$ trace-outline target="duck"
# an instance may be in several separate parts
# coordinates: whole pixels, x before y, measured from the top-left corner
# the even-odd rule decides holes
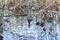
[[[46,30],[45,26],[43,29],[44,33]]]
[[[30,27],[30,24],[33,19],[33,17],[32,16],[28,16],[27,20],[29,24],[28,26]]]
[[[44,21],[42,22],[37,22],[36,25],[40,25],[42,28],[45,24]]]
[[[0,25],[1,27],[3,23],[0,22]]]
[[[45,24],[44,22],[41,22],[40,25],[41,26],[43,27]]]
[[[0,36],[0,40],[3,40],[3,36]]]

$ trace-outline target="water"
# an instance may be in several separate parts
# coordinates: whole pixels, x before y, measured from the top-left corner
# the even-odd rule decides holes
[[[59,27],[60,27],[60,25],[58,24],[57,25],[54,25],[55,24],[49,23],[47,21],[45,22],[45,26],[44,27],[41,27],[42,26],[36,25],[36,18],[34,17],[33,21],[31,22],[31,25],[30,28],[28,27],[27,18],[26,17],[23,17],[23,20],[22,17],[19,17],[17,21],[17,18],[13,16],[12,17],[3,17],[3,25],[2,26],[3,27],[3,33],[2,36],[3,36],[3,40],[59,40],[60,37],[60,28]],[[52,24],[54,29],[52,32],[50,32],[49,27],[51,27]],[[46,28],[46,31],[44,33],[43,28],[45,27]],[[9,20],[9,22],[4,21],[4,20],[6,20],[6,19]],[[40,20],[41,21],[41,19],[38,18],[38,22]],[[56,26],[56,29],[55,29],[55,26]],[[8,12],[7,13],[8,13]],[[50,32],[50,33],[49,32]]]
[[[55,40],[55,39],[53,39],[53,38],[55,38],[55,34],[54,34],[54,31],[53,34],[49,36],[48,32],[49,33],[49,30],[48,30],[51,24],[50,23],[46,23],[45,27],[46,27],[47,30],[46,32],[43,32],[42,28],[43,29],[44,28],[31,23],[32,24],[30,28],[28,27],[28,25],[23,25],[23,27],[22,26],[16,26],[16,25],[10,26],[10,25],[8,25],[4,29],[6,28],[6,31],[3,32],[3,37],[4,37],[4,40],[50,40],[51,39],[51,36],[53,40]],[[58,36],[60,37],[59,35],[57,36],[56,38],[58,38]],[[57,33],[60,33],[59,31]],[[57,29],[59,29],[57,28]],[[22,27],[22,28],[21,27]],[[53,34],[54,34],[54,35]],[[59,40],[59,39],[58,39]]]

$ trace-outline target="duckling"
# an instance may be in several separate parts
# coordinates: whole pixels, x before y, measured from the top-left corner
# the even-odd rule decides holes
[[[44,33],[46,30],[45,26],[43,29]]]
[[[49,29],[52,33],[53,29],[51,26]]]
[[[36,25],[40,25],[42,27],[46,24],[43,22],[37,22]]]
[[[47,17],[47,22],[50,22],[51,23],[53,19],[52,17]]]
[[[39,22],[37,22],[36,25],[39,25]]]
[[[27,19],[29,24],[28,26],[30,27],[30,24],[32,20],[31,19]]]
[[[0,40],[3,40],[3,36],[0,36]]]
[[[42,27],[45,25],[44,21],[40,23],[40,27],[41,25]]]
[[[8,23],[9,23],[9,20],[4,20]]]
[[[0,26],[2,26],[2,23],[0,23]]]
[[[29,24],[28,26],[30,27],[30,24],[33,19],[32,16],[29,16],[27,19],[27,20]]]

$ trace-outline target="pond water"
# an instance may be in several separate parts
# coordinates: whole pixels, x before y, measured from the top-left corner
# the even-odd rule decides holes
[[[59,37],[60,39],[60,25],[58,24],[56,24],[48,23],[46,20],[45,23],[44,27],[42,27],[38,25],[36,25],[36,18],[34,17],[32,22],[31,23],[30,29],[28,26],[27,17],[25,16],[26,17],[22,17],[18,16],[20,17],[10,16],[12,17],[5,17],[1,18],[4,20],[2,20],[3,22],[3,26],[2,24],[3,30],[3,35],[2,33],[3,39],[4,40],[60,40]],[[54,30],[51,32],[50,32],[49,28],[51,27],[52,24]],[[45,26],[46,30],[44,33],[43,29]],[[40,18],[38,18],[38,21],[43,21],[41,20],[43,19],[40,20]],[[8,12],[7,11],[7,13],[8,13]],[[7,19],[7,20],[6,21],[6,19]],[[7,21],[8,20],[10,21]]]

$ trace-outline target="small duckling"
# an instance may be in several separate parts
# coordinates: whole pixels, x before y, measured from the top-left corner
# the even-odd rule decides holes
[[[48,20],[46,21],[51,23],[53,19],[52,17],[48,17],[47,19]]]
[[[36,25],[40,25],[42,27],[46,24],[43,22],[37,22]]]
[[[32,15],[31,17],[30,15],[27,19],[27,20],[29,24],[28,26],[30,27],[30,24],[33,19]]]
[[[2,26],[2,23],[0,23],[0,26]]]
[[[30,26],[30,24],[32,20],[30,19],[28,19],[29,26],[28,24],[29,28]]]
[[[45,25],[44,21],[40,23],[40,27],[41,25],[42,27]]]
[[[45,26],[43,29],[44,33],[46,30]]]
[[[3,40],[3,36],[0,36],[0,40]]]
[[[39,22],[37,22],[36,25],[39,25]]]
[[[9,20],[4,20],[8,23],[9,23]]]
[[[53,29],[51,26],[49,29],[52,33]]]

